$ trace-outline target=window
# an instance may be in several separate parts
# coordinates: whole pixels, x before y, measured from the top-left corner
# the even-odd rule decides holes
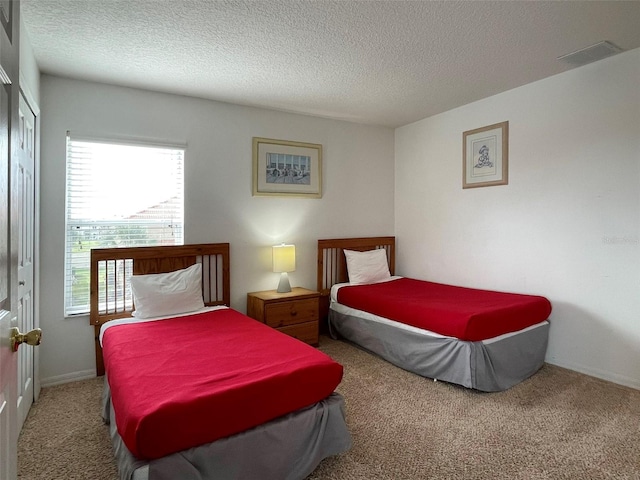
[[[84,314],[89,312],[90,273],[90,248],[147,246],[183,244],[184,192],[183,179],[184,147],[123,143],[74,137],[67,133],[66,212],[65,288],[65,315]]]

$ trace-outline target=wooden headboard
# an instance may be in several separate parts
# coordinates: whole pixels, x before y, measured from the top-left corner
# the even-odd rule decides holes
[[[334,284],[348,282],[346,261],[343,250],[367,251],[377,249],[385,249],[391,275],[395,275],[395,237],[391,236],[375,237],[330,239],[318,240],[317,277],[317,289],[320,293],[320,313],[321,319],[325,319],[328,314],[331,288]]]
[[[90,271],[90,323],[95,329],[96,369],[99,376],[104,374],[104,366],[99,338],[100,326],[109,321],[120,318],[130,317],[134,308],[130,282],[130,276],[135,275],[158,273],[164,273],[188,267],[197,263],[202,264],[202,279],[203,299],[206,306],[230,305],[229,243],[216,243],[173,246],[166,246],[92,249]],[[116,295],[116,292],[124,292],[124,295]]]

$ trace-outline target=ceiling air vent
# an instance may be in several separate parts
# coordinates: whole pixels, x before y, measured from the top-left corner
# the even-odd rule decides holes
[[[557,60],[564,62],[573,66],[581,66],[596,61],[600,60],[623,51],[622,49],[607,41],[603,41],[574,52],[557,57]]]

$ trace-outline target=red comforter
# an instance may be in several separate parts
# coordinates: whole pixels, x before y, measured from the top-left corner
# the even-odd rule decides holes
[[[229,308],[190,316],[157,321],[114,326],[103,332],[104,359],[118,431],[128,449],[138,458],[153,459],[237,433],[318,402],[332,393],[341,380],[343,371],[342,366],[320,351]]]
[[[551,312],[551,303],[545,297],[482,290],[453,286],[406,278],[402,278],[391,281],[368,285],[350,286],[341,287],[338,291],[338,300],[341,304],[422,329],[468,341],[479,341],[514,332],[546,320]]]

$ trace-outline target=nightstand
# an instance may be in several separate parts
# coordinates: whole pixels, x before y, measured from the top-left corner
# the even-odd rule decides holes
[[[295,286],[289,293],[279,293],[275,290],[247,293],[247,315],[282,332],[314,346],[318,346],[319,326],[319,292]]]

